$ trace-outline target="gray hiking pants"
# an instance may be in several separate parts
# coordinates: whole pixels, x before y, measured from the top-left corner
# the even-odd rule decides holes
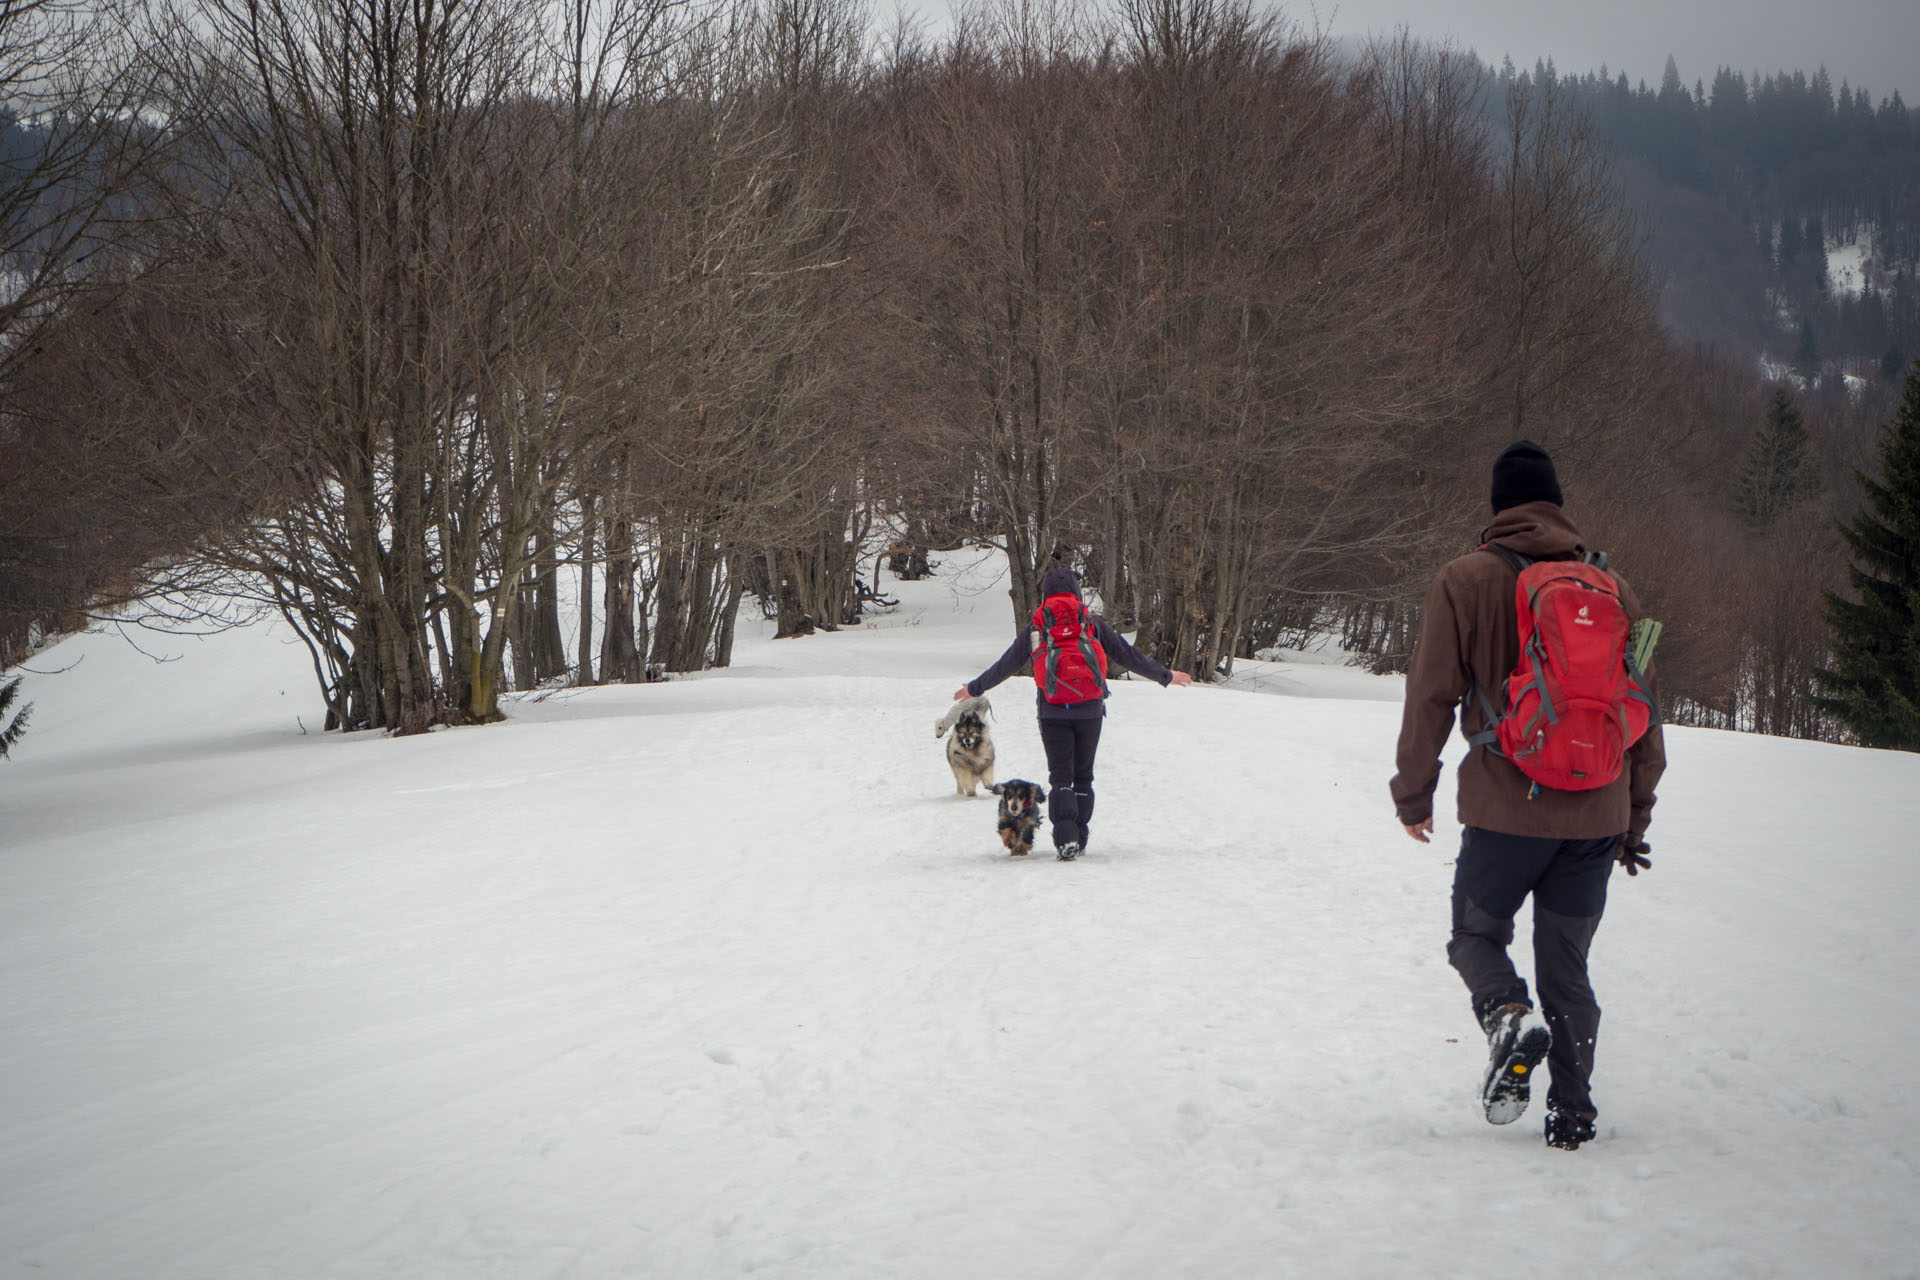
[[[1477,1020],[1497,1006],[1516,1001],[1530,1003],[1526,981],[1518,976],[1507,950],[1514,940],[1514,918],[1529,893],[1533,898],[1534,974],[1543,1013],[1551,1031],[1549,1108],[1571,1115],[1593,1118],[1590,1084],[1601,1011],[1588,980],[1587,956],[1605,905],[1606,888],[1619,837],[1572,840],[1516,836],[1470,827],[1464,829],[1453,889],[1449,961],[1465,981]]]

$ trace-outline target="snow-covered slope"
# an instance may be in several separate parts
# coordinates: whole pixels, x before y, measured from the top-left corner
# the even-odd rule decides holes
[[[284,1277],[946,1277],[1913,1276],[1920,1229],[1920,1039],[1914,1025],[1920,757],[1673,730],[1650,875],[1615,879],[1593,966],[1605,1014],[1596,1084],[1602,1140],[1572,1155],[1544,1147],[1535,1114],[1494,1130],[1473,1103],[1484,1050],[1444,956],[1451,852],[1407,841],[1386,802],[1399,685],[1321,661],[1253,665],[1230,689],[1119,685],[1101,754],[1094,846],[1079,863],[1003,856],[989,801],[957,799],[931,730],[954,686],[986,665],[1012,632],[995,561],[960,554],[867,629],[775,643],[749,628],[730,672],[518,702],[507,725],[398,740],[320,735],[306,652],[275,627],[175,640],[84,635],[36,659],[31,730],[0,777],[0,1275],[143,1280]],[[1001,775],[1044,776],[1028,687],[995,691]]]

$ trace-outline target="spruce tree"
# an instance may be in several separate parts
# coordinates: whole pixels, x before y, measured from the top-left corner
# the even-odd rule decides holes
[[[1778,249],[1778,262],[1782,271],[1786,270],[1796,259],[1802,246],[1802,228],[1798,219],[1791,217],[1785,217],[1781,224]]]
[[[1878,477],[1858,475],[1866,501],[1840,530],[1851,553],[1849,576],[1857,601],[1825,592],[1825,617],[1833,638],[1832,668],[1815,673],[1824,694],[1816,704],[1847,725],[1864,745],[1920,752],[1920,363],[1918,359],[1908,372],[1902,403],[1893,421],[1883,428]]]
[[[24,706],[9,719],[7,713],[18,694],[22,681],[19,676],[0,684],[0,727],[0,751],[0,758],[5,758],[24,732],[32,709],[32,704]]]
[[[1820,369],[1820,354],[1810,318],[1805,318],[1802,324],[1799,340],[1793,359],[1794,371],[1807,381],[1809,389],[1817,387]]]
[[[1803,244],[1813,271],[1816,287],[1822,295],[1827,295],[1830,287],[1828,278],[1830,267],[1825,241],[1824,225],[1819,217],[1810,217],[1807,221],[1803,238]]]
[[[1804,421],[1789,389],[1777,387],[1773,403],[1749,447],[1741,472],[1737,503],[1738,510],[1752,528],[1762,531],[1771,528],[1781,513],[1797,499],[1811,492],[1816,484],[1809,456],[1809,438]]]

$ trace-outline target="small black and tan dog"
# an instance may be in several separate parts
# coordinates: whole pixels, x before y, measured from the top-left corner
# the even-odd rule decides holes
[[[1030,853],[1046,800],[1046,790],[1038,784],[1020,778],[993,785],[990,790],[999,797],[997,826],[1000,837],[1011,856],[1024,856]]]

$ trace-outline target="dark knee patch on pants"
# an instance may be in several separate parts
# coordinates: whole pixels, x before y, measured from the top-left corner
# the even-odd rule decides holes
[[[1475,1017],[1484,1023],[1488,1010],[1512,1002],[1531,1003],[1526,982],[1517,975],[1506,952],[1514,938],[1514,919],[1496,916],[1479,907],[1456,886],[1453,901],[1453,932],[1446,948],[1449,962],[1467,983]]]
[[[1515,936],[1515,924],[1512,915],[1498,916],[1483,909],[1468,896],[1460,886],[1456,886],[1453,893],[1452,906],[1452,925],[1455,936],[1465,933],[1485,938],[1502,947],[1511,946]]]

